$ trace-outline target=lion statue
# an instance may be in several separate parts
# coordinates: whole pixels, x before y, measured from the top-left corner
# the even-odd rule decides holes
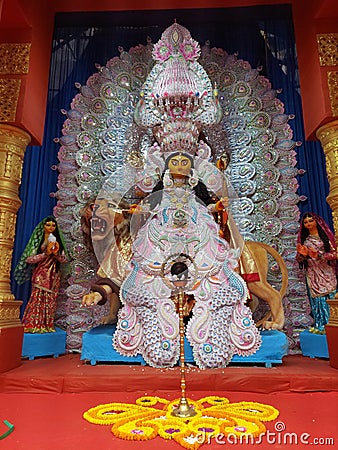
[[[268,305],[270,310],[266,315],[255,324],[264,329],[274,329],[279,330],[283,329],[285,319],[282,300],[286,293],[288,282],[288,274],[286,265],[282,257],[273,247],[261,242],[249,241],[245,241],[240,260],[240,271],[247,284],[250,294],[265,301]],[[281,273],[282,279],[281,287],[279,291],[270,284],[267,279],[269,264],[268,255],[271,255],[278,264]],[[257,299],[252,299],[249,305],[253,312],[256,308],[258,303]],[[251,276],[251,274],[257,275],[259,276]]]
[[[102,324],[104,325],[116,323],[118,311],[122,305],[119,299],[119,290],[123,280],[126,275],[125,269],[131,257],[131,249],[130,222],[129,206],[115,198],[103,196],[98,196],[95,201],[89,201],[84,207],[81,212],[81,225],[84,241],[91,253],[95,256],[97,267],[97,273],[98,277],[91,285],[90,292],[83,297],[82,304],[86,306],[99,305],[109,302],[109,313],[102,318]]]

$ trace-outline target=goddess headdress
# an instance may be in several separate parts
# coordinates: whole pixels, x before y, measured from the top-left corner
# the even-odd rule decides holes
[[[152,129],[156,141],[160,144],[161,150],[165,156],[174,151],[180,150],[186,153],[195,154],[201,127],[213,125],[220,121],[222,113],[217,96],[217,91],[213,88],[209,77],[204,69],[197,61],[200,55],[200,48],[198,43],[192,39],[188,30],[175,23],[164,31],[160,40],[154,46],[152,54],[156,62],[146,81],[140,94],[140,100],[135,110],[134,119],[138,125]]]
[[[217,124],[222,119],[222,110],[219,103],[217,89],[213,87],[210,79],[206,71],[198,61],[201,52],[199,44],[192,38],[188,30],[175,22],[175,23],[165,30],[160,39],[154,46],[152,53],[155,64],[144,84],[140,94],[140,99],[134,113],[134,120],[141,127],[151,129],[156,143],[147,150],[147,160],[143,171],[139,173],[138,186],[145,192],[150,192],[158,180],[158,173],[163,171],[164,161],[172,153],[180,151],[197,158],[195,162],[195,169],[201,168],[199,176],[213,191],[221,189],[223,184],[216,175],[215,166],[205,164],[211,156],[211,150],[205,142],[199,141],[201,129]]]

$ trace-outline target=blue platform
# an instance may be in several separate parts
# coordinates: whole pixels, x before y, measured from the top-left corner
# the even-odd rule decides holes
[[[119,354],[113,347],[112,342],[112,338],[116,328],[115,325],[101,325],[103,326],[98,326],[84,333],[82,337],[82,345],[81,360],[89,360],[92,365],[94,365],[98,362],[115,362],[138,363],[145,365],[147,365],[141,355],[139,355],[132,357],[127,357]]]
[[[300,347],[303,355],[313,358],[329,358],[329,355],[326,334],[316,334],[306,330],[299,334],[300,340]]]
[[[112,338],[115,331],[115,325],[105,325],[96,327],[83,334],[81,360],[88,360],[93,366],[98,362],[121,362],[146,364],[143,358],[139,355],[132,357],[123,356],[116,352],[112,345]],[[281,364],[284,356],[288,354],[288,341],[286,335],[282,332],[274,330],[272,331],[261,331],[262,340],[262,344],[259,350],[253,355],[245,357],[235,355],[230,363],[264,364],[266,367],[270,367],[274,364]],[[187,340],[185,340],[185,361],[189,363],[194,363],[192,348]]]
[[[66,353],[66,332],[58,328],[55,328],[55,332],[49,333],[24,333],[22,351],[22,357],[32,360],[36,357],[46,356],[50,356],[57,357],[62,354]]]

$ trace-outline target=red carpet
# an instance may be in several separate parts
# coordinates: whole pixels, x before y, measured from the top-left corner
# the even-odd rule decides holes
[[[78,355],[66,355],[59,358],[40,358],[33,361],[24,361],[19,368],[0,374],[0,435],[6,432],[5,419],[14,425],[14,431],[0,442],[0,450],[43,450],[142,449],[182,449],[178,443],[158,438],[146,442],[123,441],[113,436],[109,427],[90,424],[82,418],[83,411],[103,403],[118,402],[133,403],[137,397],[147,394],[173,399],[180,396],[178,368],[163,370],[140,366],[102,365],[92,366],[84,364]],[[327,360],[312,359],[300,356],[287,356],[282,364],[272,368],[240,366],[217,370],[203,371],[191,366],[187,371],[187,398],[197,399],[207,395],[226,396],[231,402],[244,401],[254,401],[272,405],[280,411],[279,417],[273,422],[267,424],[268,433],[260,444],[256,443],[255,447],[265,450],[270,448],[285,449],[304,449],[314,445],[324,449],[336,448],[338,441],[337,423],[338,389],[338,371],[330,366]],[[234,444],[221,439],[204,445],[200,449],[212,449],[251,448],[253,444]]]
[[[172,441],[165,441],[158,437],[153,440],[144,442],[124,441],[113,436],[109,427],[91,424],[82,419],[83,412],[91,407],[114,401],[127,402],[134,402],[136,398],[143,394],[111,392],[112,393],[48,394],[0,394],[2,420],[6,419],[15,426],[14,431],[0,443],[1,450],[93,450],[106,449],[145,450],[157,448],[181,450],[182,446]],[[317,446],[322,449],[336,448],[338,440],[337,423],[337,392],[323,393],[294,393],[286,392],[269,394],[260,394],[249,392],[240,392],[218,393],[211,390],[212,394],[226,395],[231,402],[242,401],[256,401],[272,405],[280,411],[279,417],[273,422],[267,424],[268,435],[257,447],[263,450],[271,448],[286,449],[304,449],[315,443],[320,437],[322,444]],[[251,444],[225,445],[221,441],[203,445],[201,449],[253,448]],[[203,397],[206,392],[194,392],[189,394],[191,399]],[[177,397],[171,391],[165,398],[171,399]],[[276,432],[275,426],[285,428],[284,432]],[[6,432],[5,426],[0,423],[0,433]],[[294,433],[292,444],[287,433]],[[330,444],[329,439],[333,439],[336,445]]]

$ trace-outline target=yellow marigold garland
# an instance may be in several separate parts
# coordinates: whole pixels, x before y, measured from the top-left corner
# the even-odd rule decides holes
[[[280,412],[272,406],[255,402],[246,402],[230,403],[226,397],[210,396],[204,397],[196,401],[189,399],[189,405],[193,407],[197,414],[192,417],[182,419],[171,414],[174,407],[178,405],[180,399],[169,401],[160,397],[152,396],[144,396],[137,399],[134,404],[120,403],[111,403],[97,406],[86,411],[82,416],[89,422],[101,425],[112,425],[112,433],[117,437],[127,440],[150,440],[158,436],[164,439],[172,439],[188,450],[196,450],[209,439],[215,437],[221,433],[225,436],[248,437],[254,438],[267,431],[263,422],[275,420]]]

